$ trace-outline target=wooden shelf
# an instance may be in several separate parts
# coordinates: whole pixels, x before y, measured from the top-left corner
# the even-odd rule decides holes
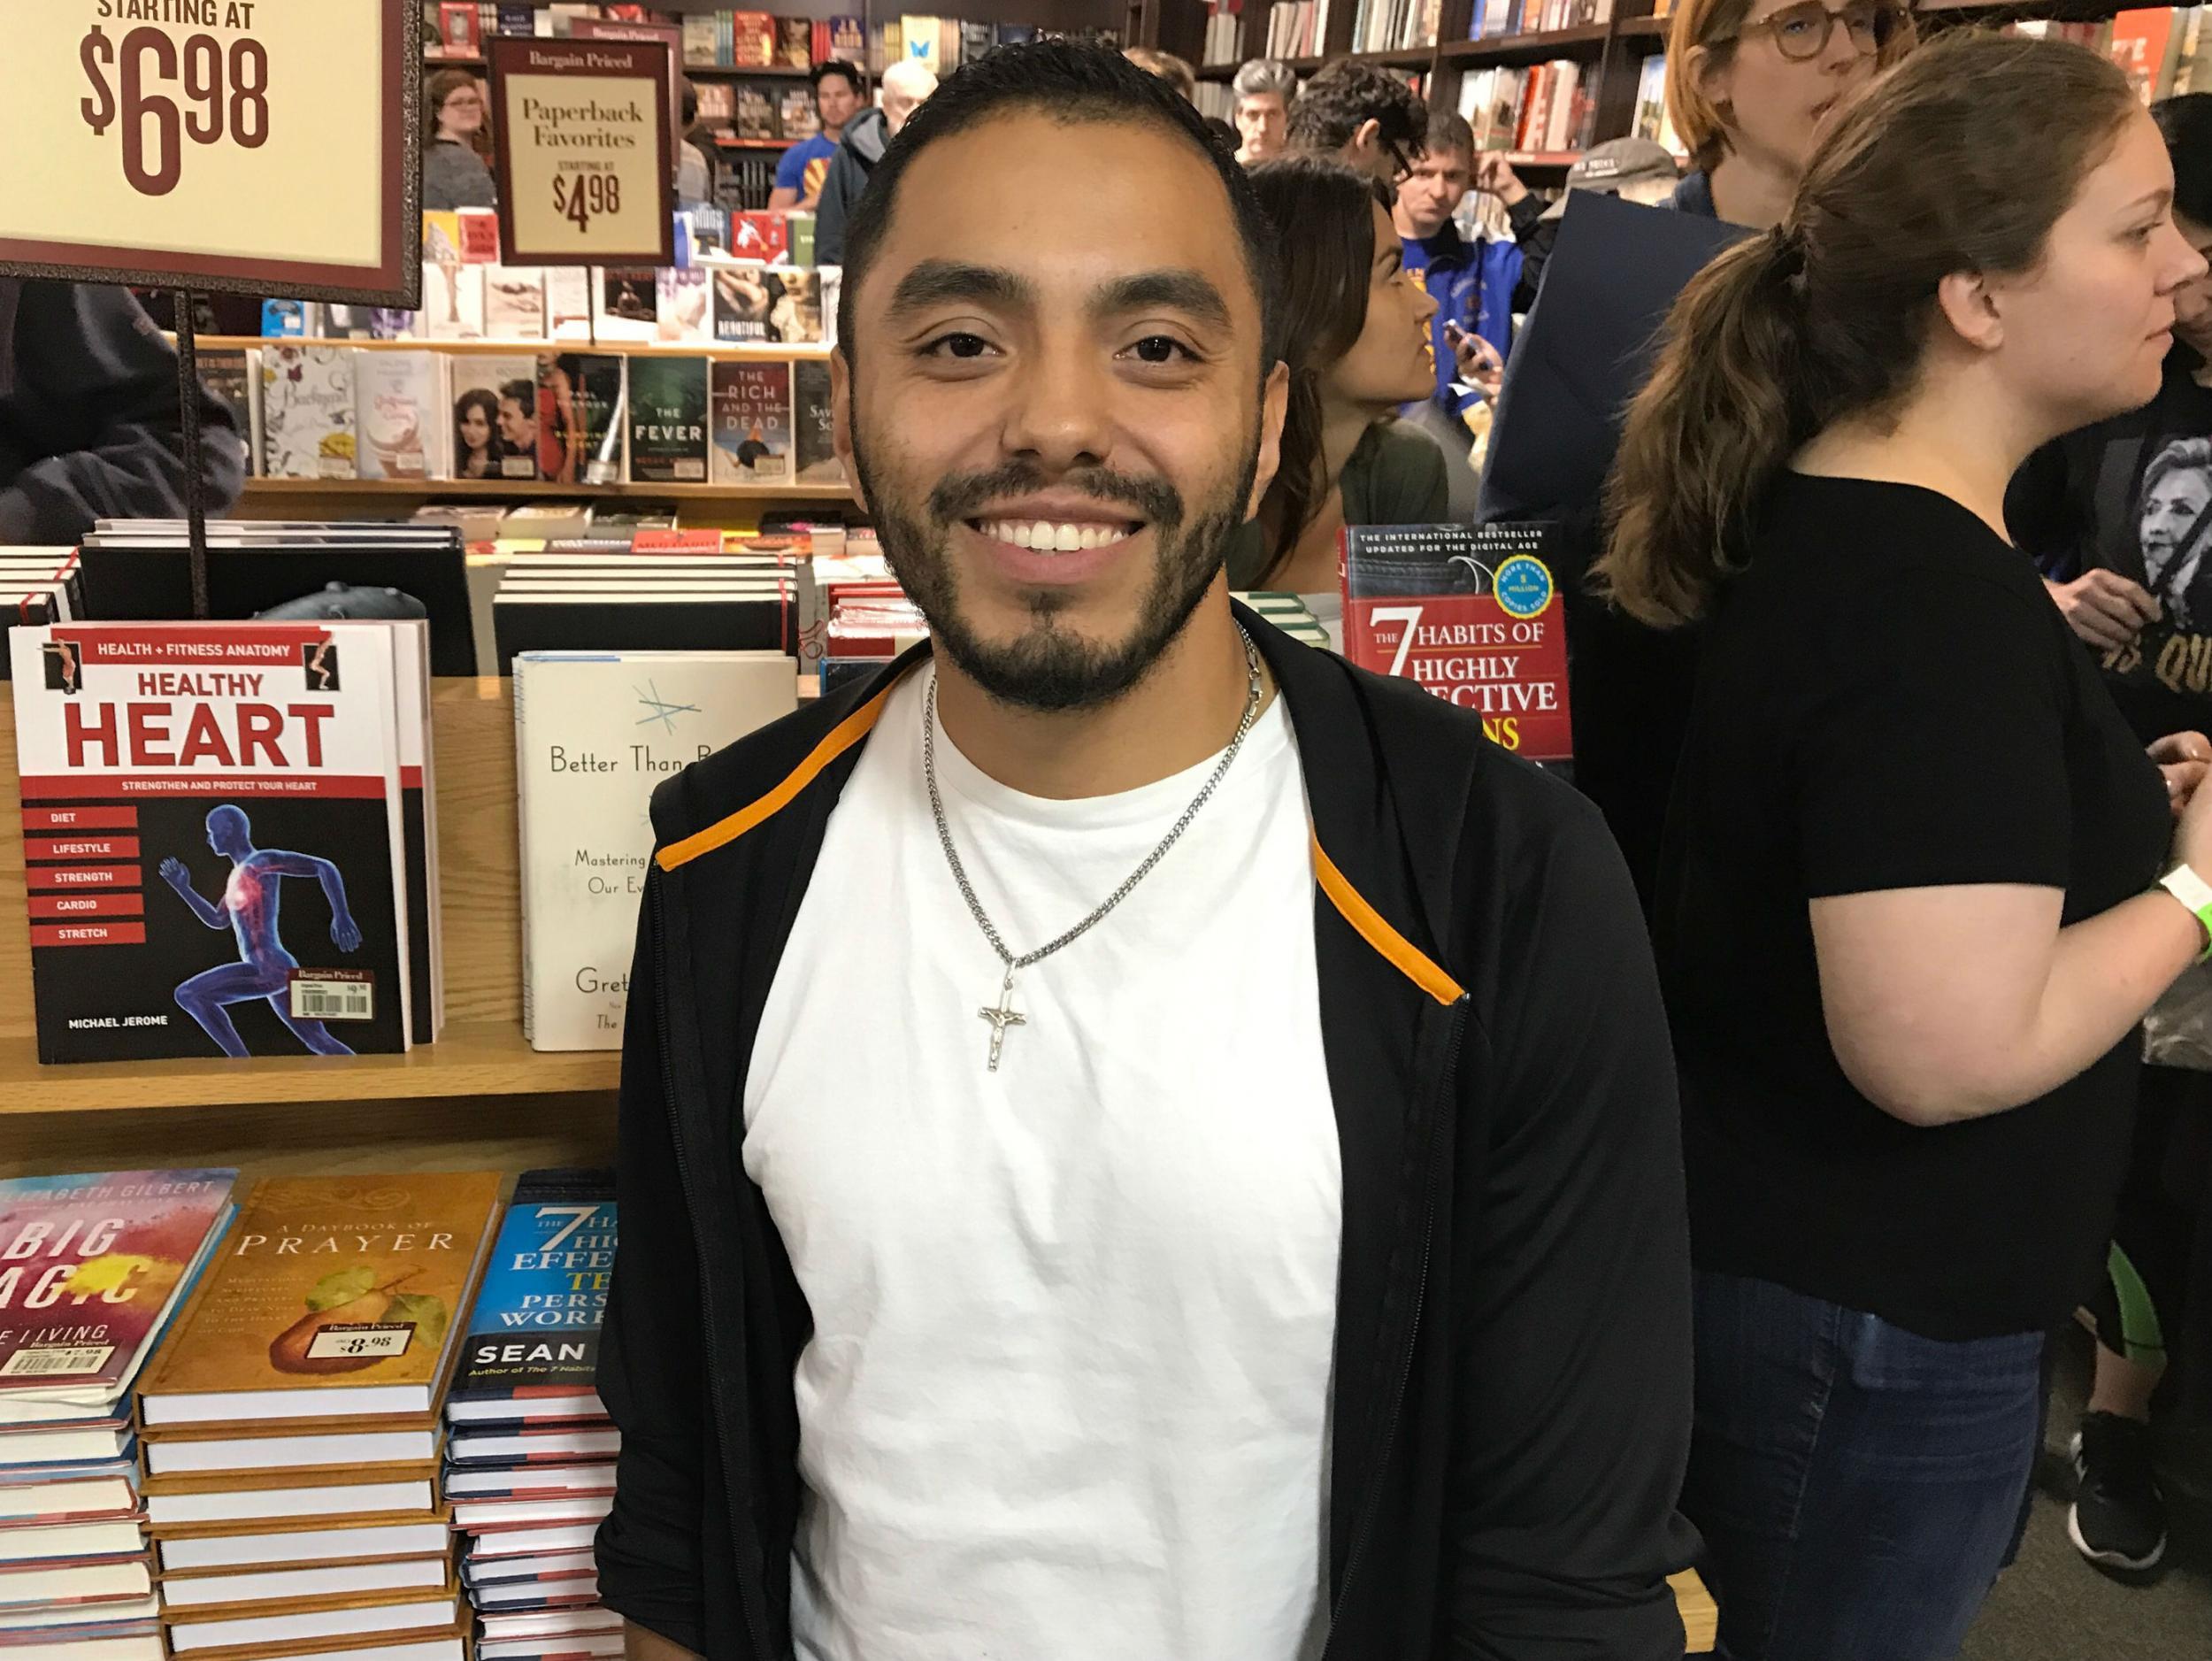
[[[805,80],[812,74],[812,67],[800,68],[787,65],[742,66],[685,63],[681,67],[683,74],[695,78],[703,77],[715,79],[771,78]]]
[[[569,340],[330,340],[306,337],[200,336],[197,342],[199,350],[253,349],[274,345],[325,346],[368,350],[426,350],[456,354],[588,353],[639,356],[703,357],[728,360],[766,361],[827,360],[833,350],[826,344],[714,343],[637,342],[595,342]]]
[[[1509,152],[1506,156],[1507,162],[1517,171],[1565,170],[1571,168],[1583,159],[1583,151],[1566,151],[1563,152]]]
[[[619,1080],[618,1052],[537,1052],[526,1046],[517,1022],[450,1022],[438,1042],[403,1056],[337,1057],[307,1056],[42,1066],[29,1039],[0,1040],[0,1116],[87,1111],[174,1110],[257,1104],[461,1098],[612,1090]]]
[[[1489,36],[1479,40],[1448,42],[1439,50],[1443,62],[1461,65],[1502,63],[1594,56],[1609,36],[1610,24],[1593,24],[1561,30]]]
[[[1347,61],[1371,65],[1379,67],[1427,70],[1436,58],[1433,46],[1423,46],[1406,50],[1306,57],[1282,60],[1288,67],[1301,75],[1310,74],[1328,64]],[[1202,65],[1194,72],[1199,80],[1231,81],[1240,67],[1240,64]]]
[[[718,135],[714,141],[717,148],[726,150],[786,150],[796,143],[808,142],[803,139],[773,139],[743,138]]]
[[[1672,18],[1643,16],[1619,19],[1617,32],[1622,38],[1663,41],[1671,32]]]
[[[641,501],[735,499],[771,502],[852,502],[852,493],[845,485],[794,484],[780,487],[684,483],[567,484],[541,481],[303,480],[256,478],[246,481],[242,502],[248,506],[275,499],[396,498],[427,501],[450,497],[507,499],[541,498]]]

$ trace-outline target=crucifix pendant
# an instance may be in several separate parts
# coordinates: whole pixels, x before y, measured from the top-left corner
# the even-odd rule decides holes
[[[993,1028],[988,1052],[988,1071],[995,1073],[998,1070],[1004,1041],[1008,1028],[1025,1024],[1025,1018],[1012,1008],[1011,996],[1014,972],[1010,967],[1002,983],[1001,997],[996,1006],[986,1006],[978,1011],[979,1017],[989,1023]]]

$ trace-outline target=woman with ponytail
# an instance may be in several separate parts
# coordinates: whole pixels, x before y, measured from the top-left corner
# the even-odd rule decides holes
[[[1340,649],[1342,619],[1337,536],[1346,525],[1432,524],[1445,518],[1448,494],[1443,452],[1426,433],[1394,417],[1395,409],[1434,392],[1428,328],[1437,304],[1402,266],[1402,244],[1390,213],[1391,195],[1368,177],[1333,159],[1299,154],[1254,167],[1248,176],[1278,233],[1277,255],[1291,386],[1278,472],[1255,520],[1232,539],[1227,564],[1232,588],[1299,591]]]
[[[1632,408],[1610,490],[1611,536],[1597,575],[1617,605],[1653,626],[1703,625],[1698,687],[1669,824],[1655,925],[1681,1071],[1697,1284],[1696,1437],[1682,1505],[1707,1538],[1724,1655],[1737,1661],[1918,1661],[1953,1654],[2015,1540],[2039,1436],[2043,1338],[2099,1280],[2133,1112],[2137,1023],[2212,935],[2212,790],[2197,793],[2212,745],[2188,733],[2143,750],[2004,525],[2006,483],[2039,444],[2146,401],[2158,389],[2179,288],[2206,268],[2172,224],[2173,177],[2159,133],[2110,62],[2066,43],[1959,34],[1923,49],[1837,117],[1778,227],[1718,258],[1682,295],[1655,376]]]

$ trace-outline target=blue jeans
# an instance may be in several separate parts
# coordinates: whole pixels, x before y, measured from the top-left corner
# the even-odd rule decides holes
[[[1695,1278],[1695,1425],[1682,1508],[1708,1543],[1703,1572],[1721,1611],[1717,1655],[1725,1661],[1938,1661],[1955,1656],[1989,1588],[2016,1547],[2041,1423],[2041,1334],[1949,1343],[1922,1337],[1878,1319],[1756,1280],[1699,1271]]]

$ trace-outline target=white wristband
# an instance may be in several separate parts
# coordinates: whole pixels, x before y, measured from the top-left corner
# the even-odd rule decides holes
[[[2212,887],[2185,863],[2176,866],[2160,879],[2160,885],[2195,916],[2207,934],[2207,948],[2199,953],[2197,961],[2201,962],[2212,957]]]

